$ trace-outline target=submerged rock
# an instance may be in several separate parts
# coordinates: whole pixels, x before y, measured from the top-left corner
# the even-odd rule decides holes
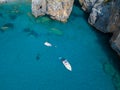
[[[9,15],[10,19],[15,20],[17,17],[17,15]]]
[[[24,32],[28,34],[30,36],[34,36],[32,37],[38,38],[40,35],[35,31],[29,28],[24,28],[23,31]]]
[[[13,29],[14,28],[14,24],[12,23],[8,23],[4,24],[2,27],[1,25],[0,31],[4,32],[5,31],[9,29]]]
[[[41,57],[39,53],[36,55],[36,60],[39,61]]]
[[[14,28],[14,24],[12,23],[7,23],[2,26],[3,27]]]
[[[56,28],[51,28],[49,31],[49,33],[61,36],[62,34],[63,36],[63,32],[60,30]]]
[[[32,0],[32,12],[35,17],[41,16],[47,14],[48,15],[53,19],[60,20],[58,21],[66,22],[69,17],[70,14],[72,10],[74,0]]]
[[[116,73],[113,77],[112,79],[113,81],[114,87],[115,85],[116,90],[120,90],[120,75],[117,71]]]
[[[0,12],[0,17],[4,18],[3,17],[3,14],[1,13]]]
[[[36,22],[38,23],[45,24],[51,24],[51,22],[52,22],[50,18],[46,17],[43,16],[43,17],[36,18]]]
[[[111,76],[112,78],[113,83],[115,87],[115,90],[120,90],[120,74],[111,63],[103,63],[103,68],[104,72]]]
[[[112,64],[108,63],[103,63],[103,68],[104,72],[108,74],[109,75],[114,76],[116,72],[116,71]]]
[[[30,28],[24,28],[23,31],[28,33],[32,31],[31,30]]]

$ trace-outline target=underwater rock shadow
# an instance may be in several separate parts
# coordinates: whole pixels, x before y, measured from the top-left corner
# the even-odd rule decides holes
[[[34,36],[35,38],[39,38],[40,36],[40,34],[36,32],[36,31],[29,28],[25,28],[24,27],[23,32],[27,33],[28,36]]]
[[[3,14],[1,13],[0,12],[0,17],[3,18]]]
[[[37,53],[36,55],[36,59],[35,57],[36,61],[38,61],[42,58],[41,57],[40,53]]]
[[[14,24],[12,23],[7,23],[5,24],[0,27],[0,31],[3,32],[10,30],[9,29],[13,30],[14,28]]]
[[[79,2],[79,0],[74,0],[74,5],[80,8],[81,8],[81,6]]]
[[[106,33],[108,34],[104,33],[103,33],[97,30],[93,27],[90,28],[93,28],[95,32],[97,37],[97,41],[96,41],[101,47],[104,52],[106,52],[106,54],[108,58],[110,63],[112,63],[115,68],[115,70],[116,68],[119,73],[120,71],[120,58],[118,54],[111,48],[110,44],[109,40],[110,41],[112,34],[108,33],[110,34]],[[102,36],[102,37],[101,38],[101,36]]]
[[[9,17],[11,20],[15,20],[17,17],[17,15],[9,15]]]

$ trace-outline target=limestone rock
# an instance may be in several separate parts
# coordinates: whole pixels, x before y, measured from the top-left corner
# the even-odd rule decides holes
[[[97,29],[105,33],[110,32],[112,32],[108,27],[110,21],[110,17],[113,17],[110,15],[114,12],[111,12],[112,7],[113,5],[113,1],[111,0],[79,0],[80,3],[86,12],[86,9],[90,14],[88,20],[89,23]]]
[[[97,29],[105,33],[114,33],[112,39],[110,40],[111,46],[120,56],[120,0],[79,0],[80,3],[84,11],[89,12],[90,14],[88,20],[89,23]]]
[[[32,0],[32,14],[36,17],[40,16],[45,15],[46,11],[46,0]]]
[[[90,13],[94,5],[98,0],[79,0],[79,1],[81,5],[83,10]]]
[[[32,12],[35,17],[47,14],[48,15],[53,19],[54,19],[64,22],[68,20],[66,19],[68,19],[70,14],[72,10],[74,0],[32,0]]]
[[[47,6],[48,10],[47,9],[47,14],[51,16],[51,18],[61,21],[65,22],[69,16],[72,10],[73,5],[73,1],[75,0],[47,0],[48,4],[47,2]]]
[[[111,46],[120,56],[120,31],[116,31],[113,35],[110,41],[111,45]]]
[[[111,15],[110,16],[108,26],[107,28],[109,31],[110,32],[120,31],[120,0],[117,0],[112,3],[112,8],[110,12]]]
[[[111,8],[112,3],[111,2],[107,3],[103,2],[105,1],[103,0],[104,1],[100,0],[101,1],[97,0],[99,1],[97,2],[96,3],[93,7],[89,17],[88,22],[92,25],[97,29],[101,31],[107,33],[105,32],[109,32],[109,30],[107,28],[109,21],[110,16],[111,12],[110,14]]]
[[[120,55],[120,1],[119,0],[115,0],[117,1],[113,3],[112,12],[114,13],[111,14],[110,21],[108,27],[109,30],[113,32],[114,30],[115,34],[114,32],[112,39],[110,40],[112,48]]]

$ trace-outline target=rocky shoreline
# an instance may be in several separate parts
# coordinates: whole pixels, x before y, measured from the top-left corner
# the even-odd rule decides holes
[[[47,15],[48,15],[53,19],[60,20],[58,21],[66,22],[68,17],[69,17],[70,14],[72,10],[74,0],[32,0],[32,12],[35,17],[42,16],[46,14]]]
[[[81,6],[81,7],[85,12],[89,14],[88,23],[94,27],[98,30],[103,32],[106,33],[113,33],[113,35],[110,41],[111,46],[120,56],[120,0],[79,0],[79,2]],[[67,20],[69,17],[71,13],[73,7],[73,3],[78,0],[32,0],[32,5],[31,4],[32,14],[36,17],[46,15],[50,16],[50,18],[63,22],[67,22]],[[0,3],[5,3],[11,1],[16,1],[14,0],[0,0]]]
[[[113,33],[113,35],[110,41],[111,46],[118,54],[119,56],[120,54],[120,32],[119,34],[120,30],[120,1],[118,0],[88,0],[90,1],[86,0],[79,0],[80,3],[82,7],[82,9],[90,14],[88,20],[89,24],[90,24],[96,28],[96,29],[101,31],[105,33]]]
[[[110,41],[111,46],[120,56],[120,36],[119,32],[120,28],[120,1],[118,0],[79,0],[80,4],[81,5],[83,10],[89,14],[88,22],[94,27],[98,30],[99,30],[105,33],[113,33],[113,35]],[[35,17],[42,16],[46,14],[50,16],[53,19],[55,19],[59,21],[66,22],[69,17],[70,14],[72,10],[74,0],[32,0],[32,12]]]

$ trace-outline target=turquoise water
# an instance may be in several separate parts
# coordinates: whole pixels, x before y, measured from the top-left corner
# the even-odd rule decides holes
[[[17,4],[6,4],[0,6],[0,44],[0,90],[91,90],[115,90],[111,77],[104,72],[102,64],[104,62],[108,62],[113,60],[118,59],[117,57],[109,46],[109,36],[96,31],[88,25],[83,12],[79,8],[74,6],[73,11],[67,23],[62,23],[49,19],[47,16],[36,19],[31,15],[30,4],[21,3]],[[58,58],[60,56],[65,57],[70,63],[73,69],[72,73],[66,69]],[[43,44],[47,41],[52,44],[52,47],[48,47]]]

